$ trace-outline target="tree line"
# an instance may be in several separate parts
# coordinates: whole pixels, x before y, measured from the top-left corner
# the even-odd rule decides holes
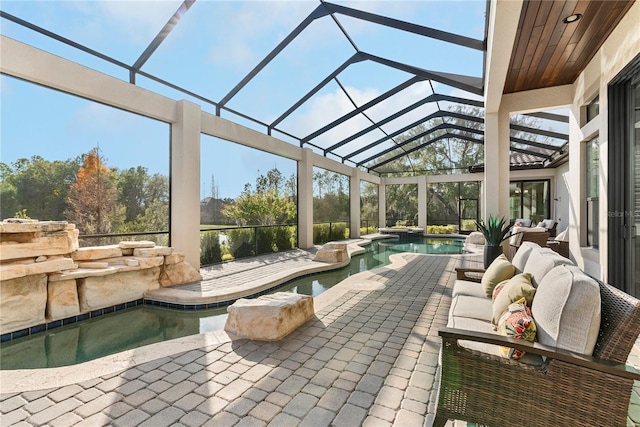
[[[82,234],[101,234],[168,230],[169,181],[167,176],[149,173],[147,168],[139,166],[123,170],[108,167],[97,147],[74,159],[50,161],[36,155],[29,159],[21,158],[10,164],[0,162],[0,214],[3,219],[16,216],[44,220],[65,220],[76,225]]]

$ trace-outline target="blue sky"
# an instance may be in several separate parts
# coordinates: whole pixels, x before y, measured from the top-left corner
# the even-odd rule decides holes
[[[124,169],[142,164],[152,173],[168,174],[169,125],[10,78],[1,76],[0,161],[7,163],[37,154],[49,160],[74,158],[99,144],[110,166]],[[142,70],[218,102],[272,49],[318,5],[319,1],[216,1],[198,0],[145,65]],[[3,1],[0,6],[3,10],[129,64],[133,63],[179,6],[181,1]],[[354,53],[354,49],[330,17],[325,17],[312,24],[253,80],[228,103],[229,107],[265,122],[274,120]],[[426,69],[482,77],[482,53],[386,28],[344,16],[336,15],[359,49],[368,53]],[[235,197],[247,182],[253,183],[259,171],[263,173],[276,166],[287,176],[295,172],[295,162],[230,143],[202,136],[201,194],[208,195],[211,175],[215,175],[221,197]],[[410,1],[354,2],[338,1],[334,3],[478,39],[484,38],[485,0],[467,1]],[[278,126],[300,138],[354,108],[336,83],[332,81]],[[409,74],[365,61],[350,67],[338,77],[355,102],[360,105],[409,78]],[[126,71],[3,20],[1,30],[2,34],[128,81]],[[428,83],[419,83],[366,112],[374,119],[380,119],[432,93]],[[327,146],[370,124],[360,115],[314,141],[321,146]],[[175,99],[190,99],[212,113],[214,107],[139,77],[139,85]],[[385,132],[391,132],[434,111],[437,106],[429,104],[387,125]],[[436,92],[468,97],[473,95],[435,83]],[[261,131],[265,129],[224,111],[221,116]],[[373,132],[357,142],[361,146],[381,137],[381,133]],[[355,149],[351,146],[339,155]],[[282,136],[286,142],[298,143]]]

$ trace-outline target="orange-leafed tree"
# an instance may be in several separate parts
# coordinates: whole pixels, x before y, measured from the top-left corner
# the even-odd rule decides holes
[[[117,198],[117,174],[115,170],[110,170],[105,164],[104,159],[99,152],[97,146],[84,156],[82,165],[78,170],[76,180],[70,187],[68,198],[69,208],[66,212],[67,220],[75,224],[78,229],[85,234],[99,234],[110,233],[113,229],[112,222],[117,216],[118,211]]]

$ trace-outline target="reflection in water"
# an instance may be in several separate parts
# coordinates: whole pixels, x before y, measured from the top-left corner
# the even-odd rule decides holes
[[[214,309],[191,311],[168,309],[152,306],[138,306],[44,332],[4,343],[0,346],[0,369],[22,369],[56,367],[76,364],[150,344],[196,334],[223,329],[227,316],[226,307]],[[394,253],[404,252],[423,253],[461,253],[461,243],[456,241],[414,242],[392,240],[381,242],[373,242],[362,255],[354,256],[350,264],[342,269],[316,274],[294,280],[274,290],[273,292],[291,292],[307,295],[316,296],[353,274],[389,264],[389,256]]]

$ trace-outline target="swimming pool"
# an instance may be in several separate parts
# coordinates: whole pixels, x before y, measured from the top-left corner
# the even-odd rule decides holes
[[[226,307],[203,310],[177,310],[148,305],[141,305],[130,308],[0,344],[0,370],[48,368],[72,365],[146,345],[191,335],[223,329],[227,316]],[[463,240],[454,238],[417,238],[411,241],[390,239],[371,242],[363,254],[354,256],[348,266],[337,270],[305,276],[291,281],[273,290],[273,292],[292,292],[306,295],[317,296],[353,274],[389,264],[389,255],[404,252],[440,254],[462,253]]]

